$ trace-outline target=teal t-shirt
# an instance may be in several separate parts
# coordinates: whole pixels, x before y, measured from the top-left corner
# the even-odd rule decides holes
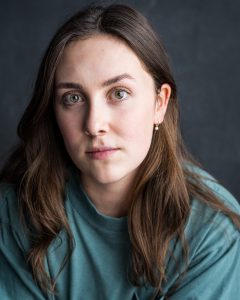
[[[2,183],[0,187],[1,198],[0,203],[0,300],[40,300],[45,299],[68,300],[149,300],[154,293],[154,289],[150,287],[137,287],[132,285],[127,277],[128,272],[130,252],[130,243],[127,224],[127,217],[115,218],[104,215],[98,211],[81,187],[78,174],[74,172],[66,184],[65,195],[65,207],[67,216],[75,241],[75,246],[70,260],[65,266],[57,280],[57,295],[45,295],[35,283],[26,263],[26,257],[30,244],[21,224],[17,207],[18,203],[13,186]],[[185,227],[185,233],[189,246],[189,268],[176,290],[168,299],[173,300],[240,300],[240,234],[228,217],[220,212],[215,211],[196,199],[191,202],[191,213]],[[46,271],[54,278],[58,272],[59,268],[68,246],[65,234],[62,231],[49,248],[46,260]],[[175,260],[169,258],[166,262],[167,283],[162,287],[166,294],[174,286],[178,279],[176,268],[177,263],[184,269],[181,253],[181,249],[178,243],[172,243]],[[240,206],[234,197],[224,188],[209,178],[206,182],[222,201],[234,211],[240,214]],[[163,296],[158,300],[164,300]]]

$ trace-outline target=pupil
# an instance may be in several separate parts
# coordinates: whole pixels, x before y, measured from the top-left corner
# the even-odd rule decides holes
[[[72,99],[74,103],[75,102],[78,100],[78,96],[77,95],[73,95]]]
[[[122,98],[123,94],[123,91],[117,91],[117,97]]]

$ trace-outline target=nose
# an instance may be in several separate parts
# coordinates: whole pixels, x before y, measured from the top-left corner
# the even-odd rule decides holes
[[[109,114],[108,110],[103,103],[89,103],[86,113],[84,123],[84,127],[83,129],[86,134],[90,136],[101,136],[106,134],[109,130]]]

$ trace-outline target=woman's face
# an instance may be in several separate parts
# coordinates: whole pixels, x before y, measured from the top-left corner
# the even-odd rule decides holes
[[[156,93],[153,79],[145,70],[137,56],[123,41],[108,35],[97,35],[86,39],[72,42],[65,48],[63,56],[57,69],[55,78],[56,88],[54,107],[57,122],[67,150],[72,160],[81,172],[83,179],[98,184],[110,184],[132,179],[141,163],[147,155],[151,142],[154,123],[161,123],[167,106],[167,101],[160,103],[160,96]]]

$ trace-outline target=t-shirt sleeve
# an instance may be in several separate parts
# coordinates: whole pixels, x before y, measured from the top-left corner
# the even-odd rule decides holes
[[[169,300],[228,300],[226,299],[236,300],[240,300],[240,289],[239,285],[240,275],[240,230],[232,223],[231,219],[219,211],[217,212],[205,206],[199,202],[195,201],[190,219],[187,225],[186,230],[187,241],[189,245],[189,263],[185,273],[180,279],[176,288],[172,290],[172,293],[167,294]],[[235,198],[224,190],[218,190],[225,204],[232,208],[235,212],[239,214],[239,207]],[[174,266],[171,273],[174,274]],[[178,280],[174,280],[173,285]]]
[[[24,248],[22,237],[19,233],[19,228],[15,228],[18,222],[16,217],[15,220],[16,224],[10,222],[13,218],[15,213],[12,205],[14,199],[7,197],[12,197],[11,194],[5,195],[5,199],[1,197],[0,202],[0,207],[1,211],[0,218],[0,299],[9,300],[18,300],[22,299],[27,300],[42,300],[47,299],[35,282],[29,269],[26,262],[26,255]]]
[[[236,300],[240,300],[240,290],[239,286],[240,272],[240,240],[239,237],[225,242],[225,245],[207,248],[200,250],[201,251],[191,263],[177,290],[169,297],[169,300],[217,300],[228,300],[226,299]]]

